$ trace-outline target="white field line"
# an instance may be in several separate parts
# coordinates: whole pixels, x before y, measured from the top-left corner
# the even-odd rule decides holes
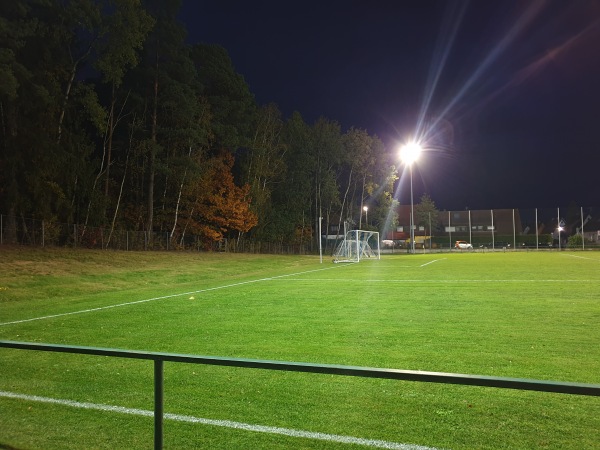
[[[160,300],[189,295],[203,293],[211,291],[240,286],[259,282],[275,280],[283,278],[295,276],[332,269],[338,267],[343,267],[343,265],[335,265],[330,267],[322,268],[271,277],[246,281],[192,291],[183,293],[175,294],[134,301],[88,309],[31,318],[7,322],[0,323],[0,326],[9,325],[54,318],[99,311],[126,306],[145,303]]]
[[[446,258],[442,258],[430,261],[423,264],[417,265],[413,264],[409,265],[408,264],[404,265],[400,265],[394,264],[392,265],[388,264],[378,264],[377,267],[378,268],[392,267],[397,269],[400,268],[421,268],[427,266],[436,262],[438,262],[448,259]]]
[[[282,435],[292,437],[320,440],[339,443],[359,445],[377,448],[405,450],[437,450],[434,448],[411,444],[406,444],[380,440],[366,439],[354,437],[284,428],[250,424],[239,422],[201,418],[185,415],[165,413],[164,419],[197,424],[230,428],[247,431]],[[154,411],[117,406],[59,399],[0,391],[0,397],[29,401],[46,403],[77,408],[134,415],[148,417],[154,417]]]
[[[438,259],[430,261],[419,266],[420,267],[424,267],[428,265],[433,264],[433,263],[445,260],[447,258],[440,258],[442,259]]]
[[[301,278],[289,278],[285,281],[322,282],[354,282],[363,283],[368,282],[377,283],[381,282],[390,283],[420,283],[441,284],[452,283],[450,284],[471,283],[520,283],[524,282],[531,283],[592,283],[596,284],[600,281],[596,280],[564,279],[528,279],[524,280],[514,279],[474,279],[464,280],[460,279],[444,280],[412,279],[361,279],[357,278],[349,279],[334,278],[336,279],[318,278],[305,279]]]
[[[600,262],[600,260],[598,259],[587,257],[576,255],[566,254],[561,255],[564,256],[581,259],[593,261],[598,262]]]

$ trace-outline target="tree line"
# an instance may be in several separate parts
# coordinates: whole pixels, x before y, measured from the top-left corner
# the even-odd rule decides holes
[[[206,243],[243,234],[264,241],[299,243],[316,238],[320,217],[325,228],[343,230],[343,221],[358,222],[367,203],[370,228],[382,227],[393,201],[391,192],[396,177],[394,164],[380,139],[359,128],[342,129],[337,121],[322,117],[309,125],[298,111],[285,119],[276,104],[258,105],[242,75],[237,73],[226,49],[213,44],[185,44],[186,29],[177,19],[180,2],[171,0],[14,0],[0,4],[0,211],[14,221],[24,217],[79,224],[83,234],[88,227],[168,232],[174,243],[188,233],[198,235]]]

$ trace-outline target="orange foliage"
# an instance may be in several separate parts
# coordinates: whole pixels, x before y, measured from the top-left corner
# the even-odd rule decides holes
[[[196,186],[194,190],[195,197],[194,218],[196,222],[196,230],[208,241],[217,241],[223,238],[226,233],[232,231],[247,232],[258,223],[258,218],[250,209],[249,184],[239,187],[235,185],[231,170],[234,163],[234,157],[224,150],[220,155],[213,157],[208,162],[208,168],[200,184]]]

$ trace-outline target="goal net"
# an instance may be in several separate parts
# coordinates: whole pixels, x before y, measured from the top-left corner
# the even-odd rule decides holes
[[[354,230],[350,230],[345,236],[343,240],[338,246],[334,252],[333,257],[333,263],[344,262],[359,262],[361,259],[368,258],[380,259],[379,233],[374,231]]]

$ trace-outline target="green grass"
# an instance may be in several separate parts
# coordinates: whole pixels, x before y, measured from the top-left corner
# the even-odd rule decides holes
[[[0,247],[0,339],[193,354],[462,373],[600,384],[600,254],[587,252],[473,253],[422,255],[385,255],[381,260],[352,265],[321,263],[314,257],[181,253],[76,251]],[[185,415],[442,448],[465,449],[594,449],[600,441],[600,403],[599,398],[508,390],[165,363],[165,411]],[[152,363],[145,361],[0,349],[0,391],[149,410],[153,409]],[[0,397],[0,448],[151,448],[153,419]],[[195,424],[166,421],[164,448],[355,448],[359,446]],[[149,299],[156,300],[30,321],[22,321]]]

